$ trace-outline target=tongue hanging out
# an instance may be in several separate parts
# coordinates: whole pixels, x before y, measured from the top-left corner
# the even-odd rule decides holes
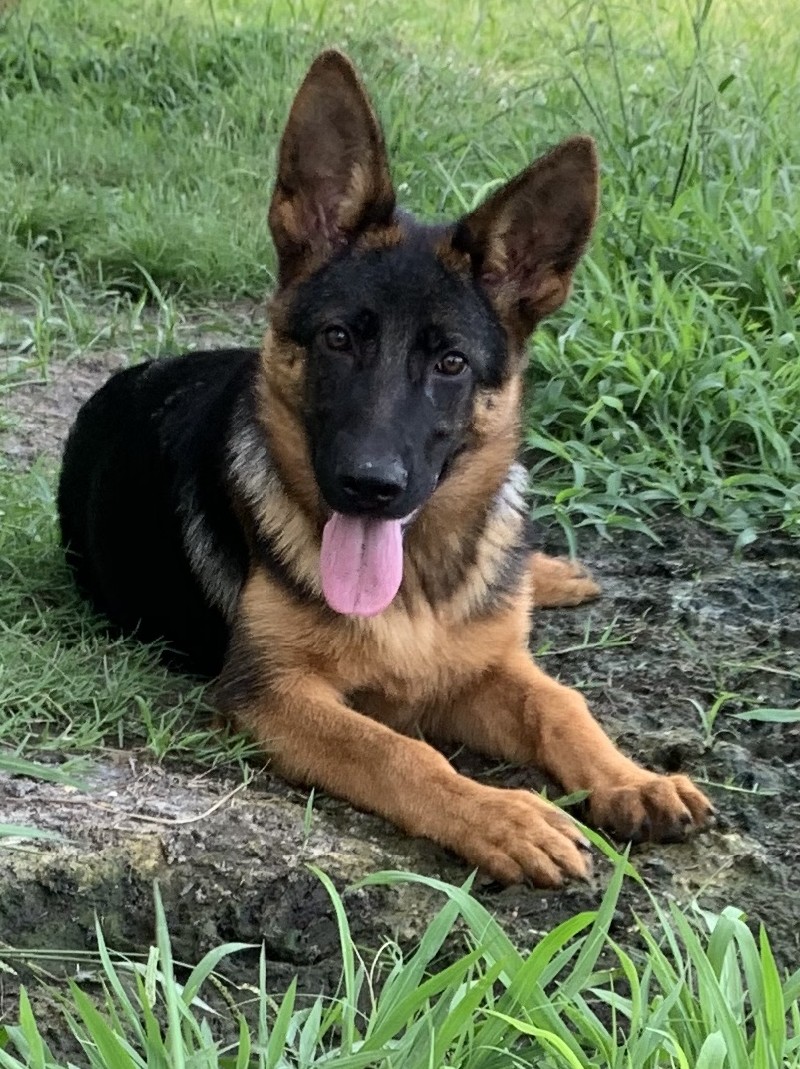
[[[320,564],[323,594],[329,606],[338,613],[365,617],[377,615],[386,609],[395,596],[401,584],[403,568],[402,520],[387,520],[334,513],[323,529]]]

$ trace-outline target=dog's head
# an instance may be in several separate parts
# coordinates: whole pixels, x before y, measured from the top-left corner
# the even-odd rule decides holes
[[[398,214],[381,129],[351,63],[333,50],[315,59],[294,101],[280,147],[276,185],[268,216],[278,256],[278,289],[272,304],[272,332],[264,355],[273,394],[297,414],[316,485],[331,515],[322,538],[323,589],[332,608],[367,615],[381,611],[396,593],[402,572],[402,530],[458,467],[499,435],[509,442],[506,468],[516,445],[518,388],[525,342],[536,324],[565,301],[576,263],[585,248],[596,213],[598,172],[594,143],[584,136],[567,140],[490,196],[480,207],[451,226],[424,227]]]

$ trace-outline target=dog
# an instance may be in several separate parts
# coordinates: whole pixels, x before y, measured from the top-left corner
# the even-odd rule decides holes
[[[649,772],[620,754],[591,715],[582,696],[543,673],[527,649],[532,605],[577,602],[597,592],[593,582],[576,564],[532,552],[525,499],[526,473],[517,462],[525,344],[538,322],[563,304],[594,224],[598,198],[598,164],[593,140],[581,135],[560,143],[452,225],[423,225],[397,209],[381,127],[355,70],[343,54],[328,50],[315,59],[295,97],[280,145],[269,223],[277,254],[278,276],[263,347],[190,354],[131,367],[114,375],[82,408],[66,445],[58,500],[63,541],[80,586],[115,625],[145,638],[165,638],[192,668],[218,674],[214,699],[222,715],[260,743],[284,778],[329,792],[450,849],[498,880],[554,887],[590,872],[589,844],[571,817],[532,792],[486,786],[459,774],[424,737],[539,768],[569,792],[586,791],[589,819],[624,840],[674,840],[709,822],[714,809],[688,777]]]

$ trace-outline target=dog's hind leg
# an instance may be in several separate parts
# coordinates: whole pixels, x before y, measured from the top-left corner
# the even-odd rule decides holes
[[[534,603],[537,608],[551,608],[565,606],[574,606],[596,598],[600,595],[601,589],[584,566],[577,561],[561,557],[555,557],[539,552],[533,552],[531,556],[530,564],[533,583]]]

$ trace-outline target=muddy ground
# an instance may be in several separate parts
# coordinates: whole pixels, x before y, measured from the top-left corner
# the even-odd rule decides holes
[[[548,670],[585,691],[598,717],[626,751],[653,767],[686,771],[700,781],[720,810],[719,826],[686,844],[636,848],[634,862],[656,892],[716,909],[733,903],[768,926],[779,961],[797,967],[800,924],[800,766],[800,726],[737,721],[729,713],[754,706],[797,708],[800,704],[800,556],[797,542],[778,535],[766,535],[735,558],[730,539],[678,516],[664,516],[655,526],[663,545],[638,535],[618,533],[612,542],[582,532],[580,550],[603,584],[603,599],[583,607],[539,614],[533,639]],[[245,789],[232,793],[238,782],[179,767],[157,767],[124,752],[96,764],[88,794],[51,784],[0,776],[0,822],[30,824],[64,833],[67,844],[38,843],[3,852],[0,868],[0,941],[19,947],[92,948],[95,911],[102,920],[108,942],[119,950],[142,951],[153,940],[152,881],[158,877],[167,908],[177,959],[192,963],[220,941],[266,942],[271,989],[278,991],[297,973],[305,993],[328,988],[338,979],[337,936],[329,901],[307,863],[323,868],[340,888],[374,870],[400,867],[458,882],[467,876],[466,866],[429,843],[408,840],[382,822],[331,799],[316,798],[310,828],[305,820],[307,795],[261,774]],[[3,445],[13,464],[25,465],[42,453],[55,456],[77,405],[122,359],[113,355],[64,366],[47,386],[20,386],[9,395],[18,421]],[[598,903],[609,869],[599,860],[594,882],[554,893],[483,885],[477,893],[521,947],[529,946],[559,920]],[[351,893],[348,905],[354,936],[365,947],[377,947],[386,936],[411,942],[439,902],[433,894],[416,886]],[[489,767],[478,759],[459,754],[456,764],[494,783],[539,785],[531,773]],[[625,887],[615,927],[623,942],[634,911],[648,913],[647,897],[632,882]],[[724,705],[711,731],[706,730],[696,707],[706,711],[725,690],[744,696]],[[13,1010],[14,977],[0,975],[0,1024]],[[233,974],[254,981],[256,951],[234,958]],[[544,549],[563,551],[558,531],[544,532]]]

